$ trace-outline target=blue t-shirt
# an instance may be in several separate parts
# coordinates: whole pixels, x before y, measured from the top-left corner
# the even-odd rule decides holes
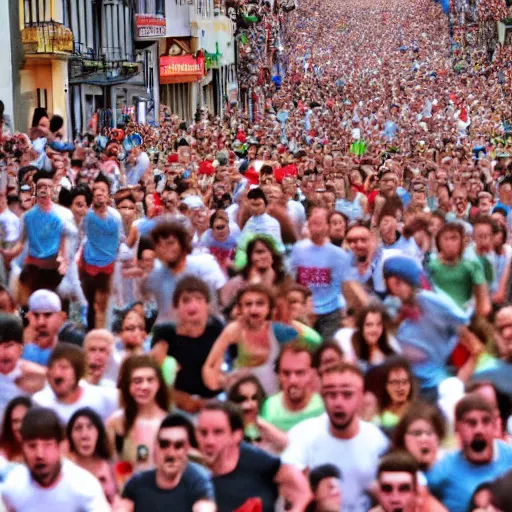
[[[33,257],[43,259],[57,256],[59,250],[64,228],[64,223],[53,207],[47,212],[40,209],[39,205],[36,205],[23,215],[23,226],[28,242],[28,254]]]
[[[122,221],[111,212],[107,211],[106,217],[101,217],[92,211],[89,211],[83,221],[84,232],[87,237],[86,243],[84,247],[84,259],[87,264],[102,267],[109,265],[115,261],[120,243],[120,232],[122,228]]]
[[[417,320],[407,318],[401,322],[396,333],[396,337],[405,353],[407,353],[407,347],[411,347],[416,353],[421,353],[421,357],[417,357],[412,363],[413,372],[418,379],[422,389],[430,389],[438,386],[443,380],[449,376],[445,367],[446,363],[457,343],[457,327],[469,324],[471,313],[461,310],[451,298],[444,294],[439,294],[429,291],[419,291],[416,296],[417,304],[422,312]]]
[[[26,343],[23,350],[22,359],[36,363],[43,366],[47,366],[48,361],[51,354],[52,350],[51,348],[45,349],[40,348],[39,346],[33,343]]]
[[[328,314],[341,308],[342,302],[341,286],[344,281],[349,279],[351,275],[351,266],[350,257],[346,251],[330,243],[319,246],[308,239],[297,242],[293,247],[290,260],[292,269],[296,277],[297,282],[311,289],[315,314]]]
[[[428,485],[433,495],[440,499],[450,512],[467,512],[473,492],[482,483],[492,481],[512,469],[512,447],[502,441],[496,440],[494,446],[494,459],[489,464],[475,465],[470,463],[463,455],[461,451],[450,453],[434,465],[427,475]]]

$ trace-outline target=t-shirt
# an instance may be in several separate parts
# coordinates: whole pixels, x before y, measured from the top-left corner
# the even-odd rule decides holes
[[[226,260],[232,260],[235,254],[237,243],[236,237],[231,234],[223,241],[219,241],[214,238],[211,229],[208,229],[202,236],[200,240],[200,246],[208,248],[211,254],[215,256],[218,262],[222,264]]]
[[[225,284],[227,280],[218,263],[214,257],[210,254],[200,253],[201,254],[188,255],[186,259],[185,269],[180,274],[174,274],[169,267],[158,260],[155,263],[155,267],[144,282],[143,289],[144,293],[149,293],[153,295],[157,304],[158,315],[155,323],[160,323],[173,320],[172,311],[172,297],[178,280],[186,275],[193,275],[205,281],[209,286],[213,297],[217,297],[217,291]]]
[[[238,508],[250,498],[255,497],[261,498],[263,506],[263,512],[273,512],[278,495],[277,485],[274,483],[274,479],[281,465],[280,459],[258,448],[241,442],[239,460],[236,467],[231,473],[213,477],[218,512],[232,512]]]
[[[40,406],[52,408],[57,414],[63,424],[67,424],[69,420],[76,410],[85,407],[89,407],[95,411],[105,421],[119,406],[119,397],[117,389],[92,385],[84,381],[80,381],[79,385],[83,390],[79,399],[75,402],[71,404],[60,403],[49,385],[33,395],[33,400]]]
[[[435,287],[443,291],[451,297],[459,307],[465,307],[472,297],[474,286],[484,284],[486,281],[481,264],[475,260],[462,259],[455,265],[447,265],[443,263],[438,259],[434,259],[428,265],[428,269],[430,277]]]
[[[489,464],[475,465],[470,463],[459,450],[445,455],[427,474],[428,485],[433,495],[442,501],[450,512],[466,512],[469,508],[471,497],[476,488],[482,483],[492,481],[512,469],[512,447],[500,440],[496,440],[494,444],[494,458]]]
[[[39,364],[43,366],[47,366],[49,358],[53,349],[49,348],[44,349],[40,347],[34,343],[26,343],[23,348],[22,359],[33,362]]]
[[[83,221],[83,227],[87,240],[84,247],[83,257],[87,264],[102,267],[109,265],[116,259],[121,237],[121,233],[123,229],[121,219],[119,214],[115,214],[109,209],[104,217],[99,216],[92,210],[88,212]]]
[[[305,408],[299,411],[291,411],[285,408],[283,397],[283,393],[282,391],[270,397],[264,402],[261,415],[264,419],[286,433],[297,424],[306,419],[313,418],[318,416],[324,413],[325,409],[323,401],[321,397],[318,393],[314,393]]]
[[[60,247],[61,239],[65,229],[64,223],[53,205],[48,212],[44,211],[37,204],[22,216],[22,228],[28,240],[28,251],[29,255],[35,258],[43,259],[57,256]]]
[[[153,333],[153,345],[157,342],[163,340],[168,343],[168,355],[174,358],[178,363],[179,367],[174,386],[178,390],[194,395],[198,395],[205,398],[210,398],[216,396],[216,392],[211,390],[205,386],[202,376],[202,368],[216,340],[220,335],[223,329],[222,323],[216,317],[210,317],[206,325],[205,330],[202,335],[196,338],[176,334],[176,325],[171,323],[166,323],[155,326]]]
[[[329,420],[326,413],[320,416],[303,421],[290,430],[288,434],[289,443],[281,458],[283,463],[293,464],[301,471],[307,468],[312,469],[319,465],[329,463],[336,465],[342,473],[341,483],[343,498],[343,512],[368,512],[371,502],[366,492],[376,475],[379,458],[389,448],[389,441],[379,428],[372,424],[359,420],[359,431],[356,436],[350,439],[341,439],[333,437],[329,430]]]
[[[2,496],[11,508],[18,512],[32,511],[43,512],[106,512],[111,510],[99,482],[91,473],[65,458],[62,462],[61,479],[55,486],[48,489],[42,488],[32,479],[27,466],[21,465],[14,468],[8,475],[2,487]]]
[[[281,249],[284,249],[281,232],[281,227],[279,221],[267,213],[263,213],[262,215],[254,216],[250,217],[246,223],[241,233],[241,239],[245,239],[250,234],[256,234],[260,233],[270,235],[277,241]]]
[[[0,213],[0,239],[4,242],[10,243],[15,242],[19,239],[21,227],[21,222],[20,218],[7,208],[7,209]]]
[[[130,500],[134,503],[134,512],[168,512],[172,510],[181,511],[191,511],[194,504],[201,500],[214,500],[214,491],[212,483],[206,469],[195,463],[189,462],[177,486],[172,489],[162,489],[157,486],[156,479],[156,470],[148,470],[135,475],[127,482],[121,496]]]
[[[458,341],[457,332],[458,328],[469,323],[471,315],[459,308],[451,298],[444,294],[437,294],[433,292],[424,290],[417,293],[416,300],[421,312],[418,319],[406,318],[400,324],[396,333],[396,337],[400,344],[404,355],[410,359],[414,374],[418,379],[422,389],[429,389],[437,387],[449,375],[446,369],[446,362],[452,353]],[[415,353],[413,360],[408,354],[409,347],[413,349]]]
[[[327,243],[320,246],[308,239],[297,242],[293,247],[290,260],[292,269],[296,277],[297,282],[311,289],[314,309],[315,314],[327,314],[341,308],[341,285],[347,278],[350,272],[350,258],[347,252],[331,243]]]

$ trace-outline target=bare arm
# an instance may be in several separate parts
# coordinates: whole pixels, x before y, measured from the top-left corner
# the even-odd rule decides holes
[[[481,284],[479,285],[475,285],[473,290],[475,298],[475,310],[476,314],[484,317],[488,316],[492,309],[491,301],[487,284]]]
[[[202,368],[202,375],[205,385],[212,390],[217,390],[223,387],[225,383],[225,377],[221,369],[223,361],[224,355],[229,346],[236,343],[236,335],[239,330],[237,322],[232,322],[226,326],[219,337],[215,342]]]
[[[279,487],[279,493],[285,500],[291,504],[291,508],[287,509],[293,512],[303,512],[311,500],[311,492],[305,475],[295,467],[289,464],[282,464],[275,478],[275,482]]]
[[[161,366],[162,366],[167,355],[168,349],[168,342],[164,340],[158,340],[153,346],[151,350],[150,354],[155,361]]]
[[[342,286],[342,291],[348,305],[358,311],[369,303],[369,299],[368,295],[361,284],[356,281],[345,281]]]
[[[125,242],[128,247],[131,248],[134,246],[138,239],[138,234],[139,236],[138,230],[136,226],[132,225],[130,228],[130,230]]]

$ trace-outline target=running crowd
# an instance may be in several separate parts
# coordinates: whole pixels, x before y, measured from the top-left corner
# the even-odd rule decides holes
[[[1,110],[0,263],[0,510],[51,512],[153,511],[234,512],[308,511],[313,512],[455,512],[512,511],[512,285],[512,110],[500,47],[493,62],[477,51],[467,67],[453,66],[446,15],[432,0],[311,0],[287,18],[283,77],[264,87],[268,100],[245,113],[232,106],[223,119],[200,109],[188,124],[163,107],[159,127],[139,125],[127,118],[122,127],[65,141],[63,119],[36,108],[30,133],[12,133]]]

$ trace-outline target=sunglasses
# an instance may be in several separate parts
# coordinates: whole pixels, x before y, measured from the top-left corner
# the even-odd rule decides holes
[[[388,484],[381,484],[380,487],[381,491],[386,494],[390,494],[394,491],[398,491],[397,492],[402,494],[411,492],[413,489],[412,484],[408,484],[405,483],[396,485]]]
[[[185,448],[187,444],[185,440],[179,440],[173,441],[168,439],[158,438],[157,442],[160,449],[167,449],[171,447],[171,446],[176,450],[181,450]]]

